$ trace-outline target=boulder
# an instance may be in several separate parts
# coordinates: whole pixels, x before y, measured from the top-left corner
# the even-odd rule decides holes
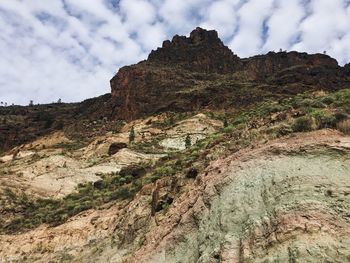
[[[115,154],[120,150],[124,148],[127,148],[127,144],[125,143],[119,142],[117,143],[112,143],[109,148],[108,151],[108,155],[110,155],[110,156]]]
[[[147,172],[145,168],[139,165],[130,165],[121,169],[119,173],[122,176],[126,176],[130,175],[134,177],[140,177],[146,174],[146,172]]]

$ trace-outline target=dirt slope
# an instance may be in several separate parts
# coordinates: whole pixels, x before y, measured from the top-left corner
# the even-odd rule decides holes
[[[187,190],[176,199],[166,214],[158,213],[153,217],[150,206],[154,186],[150,185],[145,186],[131,203],[120,203],[98,211],[87,211],[71,219],[63,225],[52,228],[44,226],[24,234],[1,236],[0,257],[5,263],[12,259],[21,262],[54,262],[66,258],[68,262],[288,262],[297,262],[302,259],[312,263],[327,260],[333,262],[345,262],[349,260],[350,228],[349,212],[350,206],[350,138],[331,130],[322,130],[316,132],[301,134],[260,145],[253,149],[244,149],[223,159],[214,161],[193,181],[188,184]],[[164,191],[169,186],[169,178],[157,183]]]

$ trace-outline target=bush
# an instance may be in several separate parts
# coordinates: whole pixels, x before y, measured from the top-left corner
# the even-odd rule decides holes
[[[231,133],[235,130],[235,126],[231,125],[228,125],[230,126],[227,126],[222,129],[222,132],[227,133]]]
[[[170,176],[171,176],[175,175],[175,171],[172,167],[168,166],[163,166],[165,167],[160,167],[156,169],[155,170],[153,175],[156,177]]]
[[[321,102],[325,104],[330,105],[333,103],[334,103],[334,98],[330,96],[327,96],[323,98],[322,97]]]
[[[314,121],[311,117],[307,116],[303,116],[303,117],[296,118],[292,126],[293,131],[296,132],[304,132],[313,130],[314,122]]]
[[[191,146],[191,138],[188,134],[185,139],[185,145],[186,149],[190,148]]]
[[[283,124],[281,124],[274,126],[271,127],[266,130],[267,134],[274,135],[278,137],[284,136],[289,134],[293,132],[293,131],[290,125],[282,123]]]
[[[324,111],[314,111],[311,115],[315,118],[317,125],[318,128],[332,128],[336,126],[336,122],[337,122],[335,115],[331,113]]]
[[[135,139],[135,132],[134,127],[132,127],[129,133],[129,141],[130,143],[134,141]]]
[[[347,119],[349,119],[349,115],[343,112],[336,112],[334,116],[335,116],[337,122],[339,122],[343,121]]]
[[[346,120],[345,120],[339,123],[338,124],[337,126],[338,130],[339,130],[345,134],[346,134],[350,135],[350,119]]]
[[[314,108],[326,108],[326,105],[323,103],[319,101],[316,101],[312,102],[311,106]]]

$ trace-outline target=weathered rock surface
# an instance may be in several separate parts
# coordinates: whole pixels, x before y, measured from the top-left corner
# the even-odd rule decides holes
[[[204,138],[218,130],[218,129],[223,127],[223,123],[221,121],[208,118],[205,114],[197,114],[191,118],[178,122],[175,126],[170,128],[165,131],[166,138],[160,141],[160,145],[167,149],[185,150],[185,139],[188,134],[191,140],[191,145],[193,145],[198,141]]]
[[[230,49],[223,44],[215,30],[208,31],[201,28],[196,28],[190,35],[188,38],[184,36],[179,36],[177,35],[173,37],[172,41],[167,40],[163,42],[163,47],[151,52],[148,58],[148,62],[159,65],[179,67],[190,71],[210,73],[231,73],[240,67],[241,62],[238,56],[234,55]]]
[[[350,167],[349,159],[350,142],[349,137],[341,138],[335,133],[322,131],[282,141],[276,141],[253,150],[239,152],[225,159],[214,162],[208,169],[207,173],[201,175],[192,189],[173,204],[168,217],[146,235],[146,241],[139,251],[134,254],[130,262],[294,262],[302,261],[317,262],[326,260],[334,262],[347,262],[350,258],[348,249],[350,241],[348,210],[350,206],[349,191],[350,187],[349,183]]]
[[[246,106],[265,98],[282,96],[315,90],[336,90],[350,84],[350,78],[347,67],[340,67],[335,59],[323,54],[310,55],[306,53],[290,52],[269,53],[244,59],[240,59],[225,46],[218,37],[216,32],[198,28],[191,32],[190,37],[176,36],[170,41],[164,41],[163,47],[151,52],[147,60],[135,65],[121,68],[117,74],[110,80],[112,96],[117,102],[114,111],[116,116],[127,120],[164,111],[189,111],[207,108],[212,109],[218,109],[237,108],[237,106]],[[242,92],[246,98],[242,99]]]
[[[129,204],[120,203],[98,211],[90,210],[73,218],[61,226],[50,228],[45,226],[23,234],[2,236],[0,240],[0,257],[5,262],[13,260],[23,261],[23,255],[27,255],[25,262],[41,262],[58,261],[68,257],[70,262],[245,262],[322,262],[326,260],[330,262],[347,262],[349,258],[350,232],[349,209],[350,139],[335,131],[324,130],[285,139],[279,139],[252,149],[245,149],[229,156],[215,161],[190,184],[188,189],[173,201],[174,183],[171,178],[163,178],[154,186],[146,185]],[[154,201],[156,211],[168,202],[172,203],[167,214],[155,212],[153,217],[150,205],[153,201],[153,196],[158,196]]]

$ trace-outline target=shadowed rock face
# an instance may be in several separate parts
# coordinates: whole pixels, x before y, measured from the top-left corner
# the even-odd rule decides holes
[[[349,76],[350,74],[350,63],[346,64],[344,67],[345,71]]]
[[[329,56],[321,54],[310,55],[306,53],[290,52],[274,52],[245,59],[241,59],[225,46],[219,38],[216,31],[208,31],[197,27],[188,37],[175,35],[172,40],[164,41],[163,46],[151,52],[147,60],[135,65],[121,68],[110,82],[112,95],[119,103],[114,110],[114,116],[127,120],[164,111],[188,111],[206,108],[213,109],[225,109],[246,106],[251,104],[276,95],[280,96],[308,91],[321,90],[336,90],[350,84],[349,66],[343,67],[338,66],[337,61]],[[242,98],[241,93],[245,93],[248,98]]]

